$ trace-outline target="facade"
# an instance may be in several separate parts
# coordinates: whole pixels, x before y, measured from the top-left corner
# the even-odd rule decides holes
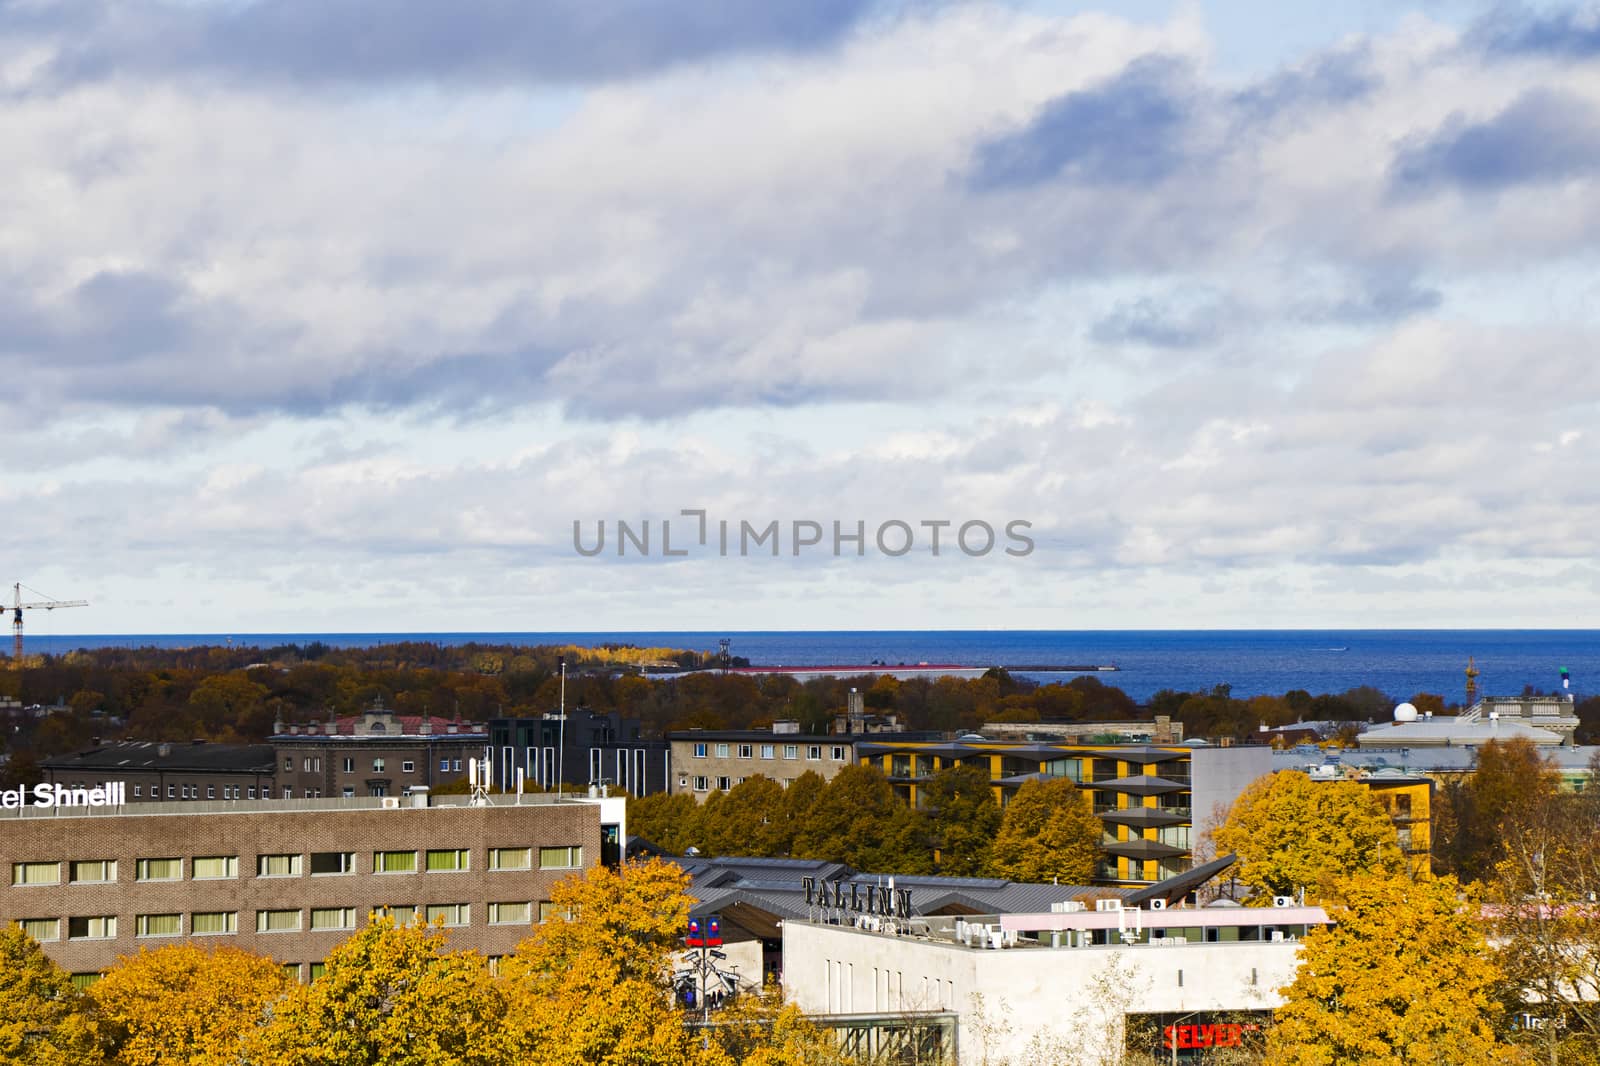
[[[591,786],[615,788],[640,796],[669,790],[671,760],[667,741],[642,739],[640,721],[624,718],[618,713],[602,714],[581,710],[567,715],[563,726],[561,715],[551,714],[536,718],[496,718],[488,723],[494,781],[505,792],[515,791],[519,771],[525,782],[547,790],[554,790],[558,772],[566,784],[586,789]]]
[[[671,792],[692,794],[703,803],[713,791],[727,791],[750,776],[765,776],[786,787],[803,773],[814,772],[830,780],[839,770],[855,761],[857,749],[864,739],[856,736],[819,735],[785,731],[791,724],[780,723],[771,730],[730,731],[692,730],[667,733],[672,767]]]
[[[269,740],[275,750],[278,797],[338,798],[398,796],[420,786],[431,788],[465,779],[471,759],[482,759],[490,736],[484,725],[434,716],[403,715],[377,705],[362,714],[279,728]]]
[[[43,782],[73,788],[89,788],[114,783],[124,784],[128,803],[147,803],[161,801],[254,800],[276,796],[275,751],[271,745],[234,745],[124,741],[101,745],[80,752],[45,759],[40,763]]]
[[[409,802],[377,798],[338,800],[295,799],[253,803],[179,803],[0,811],[0,869],[11,885],[0,897],[0,921],[17,921],[64,969],[86,978],[112,965],[118,957],[181,940],[227,944],[271,956],[309,979],[329,952],[377,911],[444,920],[453,946],[496,956],[508,954],[547,910],[554,882],[614,855],[625,826],[623,800],[554,802],[533,796],[516,805],[504,796],[484,805],[434,803],[420,795]]]
[[[1215,747],[1196,745],[1093,745],[989,740],[973,737],[952,742],[902,740],[880,737],[861,740],[857,748],[860,761],[882,768],[899,794],[913,806],[921,804],[920,784],[949,765],[969,765],[989,775],[997,800],[1003,807],[1026,781],[1039,777],[1066,777],[1089,791],[1104,830],[1102,846],[1107,856],[1096,877],[1109,883],[1148,884],[1181,874],[1190,868],[1196,835],[1252,781],[1272,770],[1272,751],[1264,747]]]
[[[818,914],[812,920],[784,922],[785,994],[805,1012],[823,1015],[877,1015],[884,1024],[955,1012],[960,1062],[1055,1060],[1060,1050],[1071,1049],[1088,1061],[1112,1061],[1119,1047],[1134,1047],[1191,1062],[1202,1048],[1225,1047],[1257,1038],[1298,966],[1299,941],[1309,930],[1329,923],[1321,907],[1244,908],[1232,906],[1140,910],[1109,899],[1089,905],[1069,902],[1048,913],[939,918]]]
[[[996,739],[1057,742],[1079,744],[1105,743],[1108,739],[1118,743],[1178,744],[1184,740],[1182,722],[1160,714],[1150,721],[1091,722],[1067,721],[999,722],[985,723],[978,731],[985,737]]]

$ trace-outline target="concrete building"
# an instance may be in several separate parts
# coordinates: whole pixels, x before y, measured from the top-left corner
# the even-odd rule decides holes
[[[0,897],[0,921],[18,921],[64,969],[87,978],[137,950],[185,940],[228,944],[271,956],[308,979],[332,948],[379,911],[444,919],[454,946],[497,956],[508,954],[546,912],[556,880],[615,856],[626,823],[623,799],[554,801],[528,796],[520,805],[503,796],[476,807],[460,796],[431,804],[421,795],[410,801],[376,798],[167,803],[108,807],[0,808],[0,866],[11,886]]]
[[[279,797],[337,798],[399,796],[418,786],[435,787],[465,779],[470,759],[482,758],[490,737],[485,725],[426,715],[404,715],[376,705],[359,716],[330,717],[324,721],[277,728],[270,739],[278,766],[277,783]]]
[[[1066,777],[1089,791],[1104,828],[1103,847],[1108,856],[1096,878],[1109,883],[1148,884],[1184,873],[1191,866],[1194,837],[1216,813],[1226,809],[1250,782],[1271,771],[1271,749],[1264,747],[1212,747],[1198,741],[1175,745],[1078,745],[1061,743],[998,741],[972,734],[952,742],[873,737],[860,740],[856,751],[862,762],[881,767],[900,795],[913,805],[921,804],[920,784],[949,765],[973,765],[988,775],[1002,807],[1026,781],[1039,777]]]
[[[786,995],[804,1011],[824,1016],[876,1016],[879,1027],[916,1025],[918,1019],[955,1013],[960,1063],[1058,1061],[1069,1048],[1085,1061],[1112,1061],[1116,1049],[1128,1047],[1191,1061],[1196,1049],[1228,1046],[1256,1039],[1297,968],[1300,938],[1330,920],[1319,907],[1246,908],[1215,905],[1203,908],[1141,909],[1110,899],[1090,906],[1070,901],[1047,913],[934,918],[869,915],[850,919],[827,913],[783,925]]]
[[[526,781],[546,789],[553,789],[559,771],[566,784],[585,790],[591,785],[612,787],[640,796],[669,790],[671,757],[667,741],[642,738],[642,723],[615,712],[603,714],[580,709],[567,715],[565,723],[557,713],[535,718],[495,718],[488,725],[495,783],[505,791],[514,791],[519,770]]]
[[[829,780],[842,768],[856,761],[856,750],[863,737],[798,733],[798,723],[779,723],[770,731],[687,730],[668,733],[672,772],[670,792],[693,794],[701,803],[714,791],[727,791],[750,776],[762,775],[786,786],[805,772],[815,772]]]
[[[40,762],[42,779],[45,783],[88,788],[115,782],[125,784],[128,803],[148,803],[162,801],[257,800],[279,794],[276,787],[275,750],[271,745],[225,745],[200,742],[182,743],[126,741],[100,745],[76,753],[48,758]]]

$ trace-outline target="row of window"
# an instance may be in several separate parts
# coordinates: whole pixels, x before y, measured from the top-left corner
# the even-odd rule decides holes
[[[357,911],[354,907],[310,908],[308,925],[305,911],[293,909],[255,911],[255,931],[260,934],[303,931],[350,931],[356,928]],[[18,923],[33,940],[43,943],[61,940],[64,926],[67,940],[115,939],[118,934],[118,917],[113,915],[58,918],[27,918]],[[376,912],[408,921],[416,917],[454,927],[471,925],[472,905],[468,903],[417,905],[404,904],[379,907]],[[554,903],[539,900],[536,911],[533,901],[493,902],[485,905],[488,925],[529,925],[537,912],[539,922],[548,921],[554,912]],[[189,913],[189,936],[232,935],[238,932],[239,911],[193,912]],[[139,938],[179,937],[185,935],[183,913],[135,915],[135,936]]]
[[[734,746],[729,743],[718,742],[713,745],[706,742],[694,742],[693,757],[705,759],[712,748],[717,758],[728,758]],[[779,744],[760,744],[760,759],[767,760],[776,760]],[[750,760],[755,757],[756,744],[737,744],[737,758]],[[830,758],[837,763],[847,761],[847,745],[832,745],[830,751]],[[799,744],[783,744],[781,757],[786,760],[799,760]],[[806,761],[822,761],[823,745],[806,745]]]
[[[461,772],[463,768],[463,759],[457,758],[441,757],[439,761],[439,773]],[[321,757],[305,757],[302,763],[303,773],[317,773],[321,771]],[[356,773],[356,759],[352,757],[344,757],[342,761],[342,769],[344,773]],[[386,757],[374,757],[372,761],[372,771],[377,772],[384,772],[386,767]],[[401,765],[401,773],[416,773],[416,764],[414,760],[402,760]],[[292,773],[295,768],[293,757],[286,757],[283,761],[283,771]]]
[[[64,871],[72,884],[107,883],[117,881],[117,860],[78,860],[13,863],[12,871],[13,886],[60,885]],[[356,852],[319,852],[304,856],[298,853],[256,856],[256,878],[300,877],[308,867],[311,876],[355,874]],[[374,851],[372,873],[463,872],[470,870],[471,852],[467,848],[423,851],[420,866],[418,851]],[[583,863],[582,845],[546,847],[490,848],[487,854],[489,871],[533,870],[536,850],[539,870],[579,869]],[[191,880],[231,879],[240,876],[238,856],[200,856],[190,859]],[[179,881],[183,879],[183,858],[139,858],[134,866],[136,881]]]

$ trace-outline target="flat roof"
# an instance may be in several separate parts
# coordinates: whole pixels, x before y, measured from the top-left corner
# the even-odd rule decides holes
[[[118,741],[74,753],[43,759],[40,764],[42,768],[58,772],[131,771],[169,771],[256,773],[273,774],[276,761],[274,749],[270,744],[232,745],[194,741],[190,742]]]

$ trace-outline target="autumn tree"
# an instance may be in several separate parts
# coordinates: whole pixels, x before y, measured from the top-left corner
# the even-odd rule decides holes
[[[630,835],[641,837],[671,854],[684,854],[690,846],[703,846],[701,830],[702,808],[692,794],[660,792],[641,797],[630,797],[627,801],[627,818]]]
[[[307,986],[299,986],[275,1008],[270,1022],[254,1038],[246,1061],[261,1066],[498,1066],[507,1061],[501,1034],[507,1006],[502,988],[488,973],[485,959],[473,952],[446,952],[444,932],[421,923],[400,927],[387,917],[377,917],[329,954],[324,974]]]
[[[237,1062],[241,1044],[266,1020],[268,1006],[288,993],[294,984],[275,960],[227,946],[206,949],[193,944],[177,944],[123,958],[89,990],[117,1066],[228,1066]]]
[[[770,985],[757,993],[742,995],[719,1013],[710,1035],[710,1046],[700,1058],[704,1066],[842,1066],[850,1061],[843,1053],[836,1038],[813,1024],[792,1004],[784,1004],[780,988]]]
[[[787,855],[791,836],[785,813],[784,789],[775,780],[756,774],[734,786],[728,793],[713,793],[701,811],[701,847],[710,854],[729,854],[766,857]]]
[[[910,808],[895,792],[882,771],[870,766],[853,765],[842,768],[829,782],[820,799],[810,810],[808,822],[796,831],[794,856],[842,862],[864,872],[931,873],[932,859],[926,844],[923,814]]]
[[[22,929],[14,923],[0,930],[0,1062],[22,1066],[95,1066],[102,1061],[95,1027],[85,1010],[84,998],[73,985],[70,976],[51,960]]]
[[[1495,1030],[1499,1009],[1494,994],[1500,978],[1476,915],[1460,897],[1460,887],[1453,877],[1415,881],[1406,877],[1357,875],[1340,881],[1334,892],[1341,902],[1329,910],[1335,924],[1311,931],[1303,945],[1295,979],[1284,991],[1287,1001],[1276,1013],[1276,1024],[1269,1036],[1268,1060],[1280,1066],[1398,1066],[1403,1063],[1449,1063],[1453,1066],[1481,1066],[1512,1061],[1513,1050],[1496,1042]]]
[[[1088,794],[1078,789],[1070,779],[1059,777],[1026,781],[1006,806],[992,851],[989,874],[1031,884],[1057,880],[1069,884],[1086,884],[1093,878],[1100,856],[1101,823],[1094,813]]]
[[[696,1048],[670,998],[671,960],[688,918],[687,875],[674,864],[658,861],[630,863],[617,870],[600,867],[558,883],[551,894],[557,917],[540,925],[503,966],[502,980],[509,1002],[503,1030],[510,1061],[535,1061],[552,1066],[598,1066],[630,1064],[669,1066],[693,1061]]]
[[[958,765],[939,771],[919,789],[927,819],[930,841],[938,856],[937,869],[940,874],[951,876],[982,876],[989,864],[991,849],[1001,822],[1001,812],[995,799],[988,773],[973,767]]]
[[[1491,740],[1477,750],[1475,767],[1465,783],[1465,790],[1447,792],[1446,837],[1442,851],[1453,863],[1451,871],[1464,879],[1476,880],[1492,876],[1495,866],[1505,855],[1503,843],[1524,818],[1546,807],[1560,789],[1559,773],[1531,742],[1522,737],[1505,741]]]
[[[1264,906],[1275,896],[1291,896],[1303,888],[1312,901],[1324,898],[1335,879],[1361,872],[1398,874],[1405,866],[1396,831],[1380,804],[1362,785],[1353,781],[1315,781],[1299,771],[1279,771],[1255,780],[1236,800],[1226,822],[1213,833],[1218,848],[1241,857],[1239,880],[1257,890],[1250,902]]]

